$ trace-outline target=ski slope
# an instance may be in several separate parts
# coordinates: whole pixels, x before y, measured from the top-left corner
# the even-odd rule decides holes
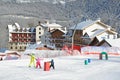
[[[29,61],[29,57],[23,57],[22,55],[22,58],[17,60],[8,60],[0,61],[0,80],[120,80],[120,56],[109,56],[108,60],[99,60],[99,57],[96,55],[79,55],[77,56],[65,56],[53,58],[43,58],[45,59],[41,61],[42,67],[42,69],[37,69],[33,67],[28,68]],[[44,62],[49,61],[52,59],[54,59],[55,65],[55,69],[54,71],[51,67],[50,71],[44,71]],[[89,59],[87,58],[91,59],[91,61],[88,65],[84,65],[84,60]]]

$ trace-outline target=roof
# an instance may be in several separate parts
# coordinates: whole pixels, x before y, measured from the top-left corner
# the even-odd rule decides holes
[[[12,25],[8,25],[8,29],[10,33],[11,31],[12,33],[13,29]]]
[[[105,41],[109,43],[112,47],[120,47],[119,42],[120,44],[120,38],[116,39],[105,39]]]
[[[95,31],[90,37],[90,38],[94,38],[94,37],[99,35],[105,32],[108,32],[112,34],[116,34],[118,33],[110,30],[104,29],[99,29]]]
[[[99,29],[94,32],[86,32],[83,37],[84,38],[94,38],[98,36],[96,35],[98,35],[106,31],[107,30],[101,29]],[[87,33],[88,37],[85,36]]]
[[[17,23],[12,24],[14,25],[8,25],[9,32],[13,32],[16,28],[19,29],[20,29],[20,25]]]
[[[26,33],[24,32],[28,33],[32,33],[30,32],[35,33],[36,29],[35,27],[28,28],[24,28],[20,27],[18,23],[16,23],[12,25],[8,25],[8,29],[10,33],[24,33],[22,32]]]
[[[104,39],[97,36],[96,37],[99,42],[103,40]]]
[[[36,28],[35,30],[35,27],[31,27],[29,30],[29,32],[35,32]]]
[[[106,31],[105,29],[99,29],[95,31],[90,37],[91,38],[93,38],[98,35]]]
[[[64,35],[67,36],[72,37],[73,35],[73,33],[72,32],[68,32]]]
[[[86,21],[81,22],[77,24],[72,27],[69,28],[71,29],[84,30],[86,28],[95,23],[103,25],[105,28],[110,28],[111,30],[111,26],[109,26],[103,23],[99,20],[94,21],[90,20],[86,20]]]
[[[48,27],[53,28],[61,28],[62,26],[58,24],[54,23],[48,24],[50,23],[46,24],[40,24],[44,27]]]
[[[86,21],[84,21],[77,24],[72,27],[69,28],[72,29],[82,30],[92,24],[96,22],[97,21],[88,20]]]
[[[55,32],[56,30],[60,31],[65,34],[66,32],[61,29],[54,29],[50,31],[52,32],[51,33]]]
[[[20,25],[17,23],[15,23],[15,26],[18,28],[20,28]]]
[[[83,38],[90,38],[90,36],[91,36],[95,33],[93,32],[86,32],[83,36]]]

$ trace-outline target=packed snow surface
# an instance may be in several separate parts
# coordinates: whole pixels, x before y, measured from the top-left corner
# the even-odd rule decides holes
[[[97,55],[79,55],[77,56],[65,56],[53,58],[45,58],[41,61],[42,67],[42,69],[37,68],[37,69],[33,67],[28,67],[30,59],[28,56],[26,58],[25,56],[20,59],[16,60],[6,60],[0,61],[0,80],[120,80],[120,56],[109,56],[108,60],[102,59],[104,60],[99,60],[99,56]],[[51,67],[50,71],[44,71],[44,62],[49,61],[52,59],[54,59],[55,65],[55,69],[54,71]],[[88,59],[92,60],[91,61],[87,66],[86,64],[85,66],[84,61]]]

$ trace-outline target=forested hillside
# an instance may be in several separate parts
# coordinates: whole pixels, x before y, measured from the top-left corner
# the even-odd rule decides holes
[[[12,23],[17,22],[23,27],[31,27],[37,25],[37,23],[40,19],[41,20],[47,19],[53,21],[51,20],[56,20],[56,22],[60,22],[59,23],[68,27],[82,21],[89,19],[95,20],[97,19],[101,19],[104,23],[109,25],[113,27],[120,33],[119,31],[120,31],[119,27],[120,23],[120,0],[25,0],[30,2],[19,2],[24,0],[1,0],[0,3],[0,48],[2,47],[6,47],[7,45],[7,40],[8,42],[7,35],[7,29],[6,29],[8,24],[14,24]]]

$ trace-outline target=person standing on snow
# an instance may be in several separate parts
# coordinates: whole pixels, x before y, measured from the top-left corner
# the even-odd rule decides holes
[[[36,60],[36,68],[39,68],[37,67],[42,68],[41,65],[41,60],[42,60],[44,59],[40,59],[39,56]]]
[[[54,70],[55,69],[54,62],[53,58],[50,62],[50,69],[52,66]]]
[[[35,55],[33,54],[29,54],[30,58],[30,60],[29,67],[31,67],[32,63],[35,68]]]

